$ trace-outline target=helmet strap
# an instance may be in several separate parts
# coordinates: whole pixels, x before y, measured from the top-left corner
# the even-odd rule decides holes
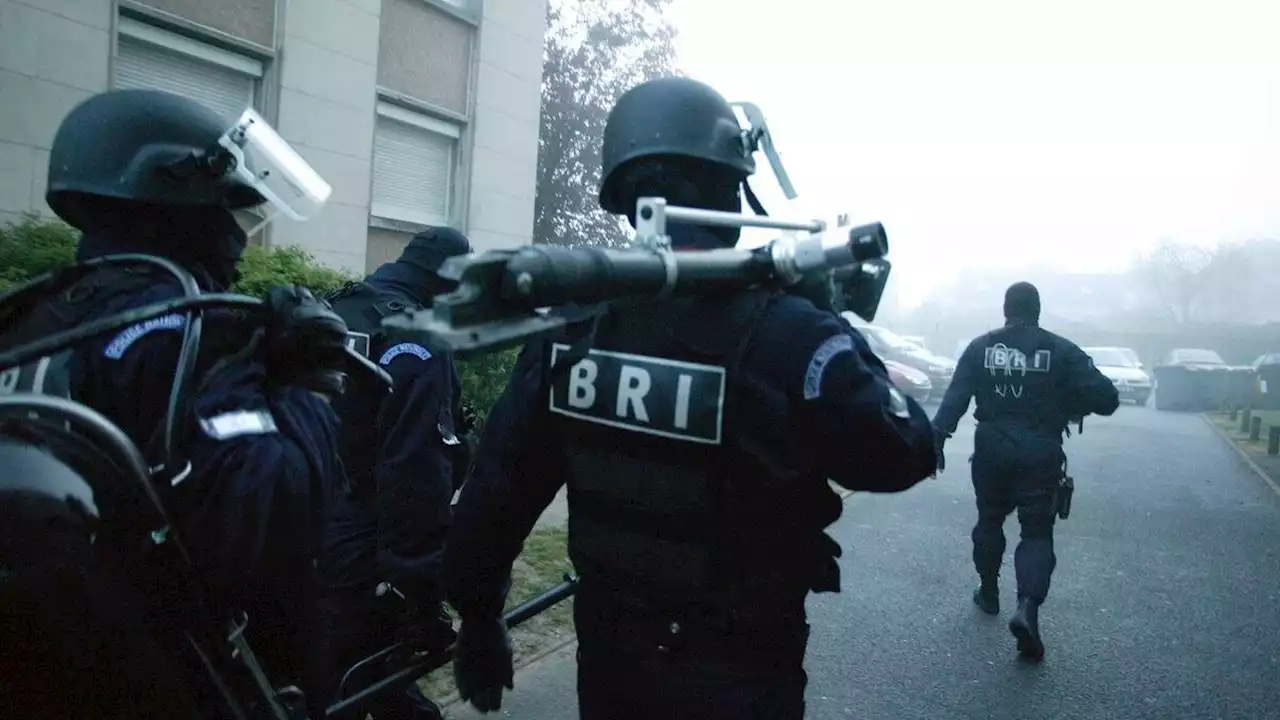
[[[767,217],[768,214],[750,186],[748,181],[745,177],[742,182],[742,186],[745,198],[752,209],[757,215]]]
[[[269,206],[269,208],[259,221],[250,229],[246,233],[246,237],[251,237],[263,229],[274,219],[279,211],[273,206]]]

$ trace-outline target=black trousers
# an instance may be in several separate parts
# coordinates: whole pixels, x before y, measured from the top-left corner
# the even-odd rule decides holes
[[[976,432],[971,470],[979,518],[972,531],[974,566],[983,581],[994,581],[998,576],[1006,546],[1003,526],[1008,515],[1017,510],[1022,536],[1014,553],[1018,597],[1043,602],[1049,593],[1051,577],[1056,565],[1053,535],[1054,521],[1054,492],[1061,476],[1064,457],[1060,437],[1024,431],[1014,428],[980,424]]]
[[[802,667],[809,627],[801,620],[778,628],[728,631],[673,614],[633,613],[583,588],[575,598],[575,622],[579,640],[578,659],[579,717],[584,720],[800,720],[804,717],[804,692],[808,678]]]

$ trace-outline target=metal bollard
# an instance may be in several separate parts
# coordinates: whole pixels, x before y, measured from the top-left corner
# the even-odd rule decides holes
[[[1269,429],[1268,445],[1267,450],[1268,455],[1273,456],[1280,455],[1280,425],[1271,425]]]
[[[1251,408],[1245,407],[1241,415],[1240,432],[1245,433],[1249,432],[1251,421]]]
[[[1262,417],[1253,417],[1251,421],[1249,436],[1249,440],[1252,442],[1258,442],[1260,438],[1262,421]]]

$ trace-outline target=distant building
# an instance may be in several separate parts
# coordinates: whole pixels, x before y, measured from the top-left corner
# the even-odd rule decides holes
[[[412,233],[428,225],[449,224],[467,232],[479,250],[531,242],[547,0],[2,0],[0,20],[0,222],[17,219],[23,211],[49,212],[44,200],[49,146],[60,119],[80,100],[108,88],[153,87],[191,96],[230,118],[249,106],[256,107],[335,189],[321,215],[306,223],[274,222],[256,242],[301,246],[329,265],[362,272],[396,256]]]

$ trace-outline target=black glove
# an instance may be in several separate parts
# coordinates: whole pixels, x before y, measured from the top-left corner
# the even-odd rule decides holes
[[[933,428],[934,433],[936,457],[936,472],[941,473],[945,471],[945,454],[944,450],[946,441],[950,436],[936,427]]]
[[[270,313],[267,346],[269,370],[279,384],[299,386],[330,398],[340,395],[345,387],[345,378],[347,325],[325,301],[315,298],[307,288],[296,286],[274,286],[267,292],[266,303]]]
[[[434,653],[445,650],[456,641],[457,635],[452,626],[452,619],[447,612],[443,603],[434,603],[421,607],[408,607],[401,617],[396,636],[397,641],[416,652]]]
[[[461,699],[468,701],[481,713],[491,712],[501,708],[502,688],[513,689],[513,650],[504,619],[500,617],[490,620],[463,620],[459,631],[454,660],[455,682]]]

